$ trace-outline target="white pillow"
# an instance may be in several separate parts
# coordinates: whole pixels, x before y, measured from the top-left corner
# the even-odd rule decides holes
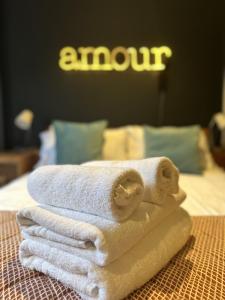
[[[56,138],[54,129],[51,125],[47,130],[44,131],[39,134],[39,137],[41,141],[40,151],[39,154],[40,158],[37,164],[36,163],[36,167],[40,167],[40,166],[56,164]]]
[[[127,126],[127,135],[128,159],[134,160],[137,159],[143,159],[144,157],[145,144],[144,141],[144,133],[143,126],[133,125],[129,125],[131,126]]]
[[[128,159],[127,138],[127,132],[126,127],[121,127],[117,128],[107,129],[104,132],[104,136],[103,155],[103,159],[106,160],[124,160]]]

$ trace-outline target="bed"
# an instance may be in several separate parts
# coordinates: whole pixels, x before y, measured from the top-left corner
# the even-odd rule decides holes
[[[225,253],[224,249],[225,241],[225,172],[221,169],[216,167],[210,171],[205,172],[202,176],[182,174],[180,179],[181,185],[187,192],[188,196],[183,205],[193,217],[193,227],[192,234],[188,242],[182,250],[171,260],[167,266],[141,288],[129,295],[126,300],[163,299],[167,300],[194,299],[225,299],[225,288],[224,284],[225,280]],[[41,273],[23,268],[19,262],[18,257],[18,248],[21,237],[20,232],[15,219],[16,210],[26,206],[35,205],[35,203],[28,194],[26,188],[27,178],[27,174],[0,189],[0,275],[0,299],[9,300],[27,300],[72,299],[81,299],[77,293],[67,288],[57,281],[48,277]]]
[[[152,279],[139,289],[126,298],[131,300],[186,299],[225,299],[225,277],[224,279],[225,270],[225,171],[214,164],[211,167],[207,168],[202,175],[198,175],[181,173],[180,180],[180,185],[187,193],[187,197],[185,201],[182,205],[189,213],[192,217],[193,221],[193,225],[192,234],[188,242],[182,250],[171,260],[167,266],[163,269]],[[18,259],[18,248],[21,238],[20,232],[16,222],[16,211],[24,207],[31,206],[36,204],[29,195],[26,189],[28,174],[17,179],[0,189],[0,268],[0,299],[9,300],[24,300],[35,299],[39,300],[60,299],[82,299],[76,293],[55,280],[48,277],[41,273],[28,270],[22,267]],[[134,147],[136,155],[138,147]],[[108,149],[112,150],[112,143]],[[124,136],[120,134],[120,139]]]

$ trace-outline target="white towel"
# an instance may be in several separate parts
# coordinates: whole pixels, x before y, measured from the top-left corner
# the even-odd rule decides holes
[[[169,261],[185,244],[190,234],[191,226],[191,220],[188,214],[181,208],[179,208],[146,236],[133,248],[114,262],[105,267],[99,267],[89,261],[40,243],[29,240],[23,241],[20,247],[20,260],[25,267],[42,272],[60,281],[67,286],[77,291],[81,295],[83,299],[91,300],[118,300],[123,298],[136,289],[140,287],[164,267]]]
[[[34,200],[42,204],[46,204],[64,208],[73,209],[82,212],[98,215],[105,218],[118,221],[122,221],[128,218],[138,206],[143,199],[143,183],[141,177],[138,172],[129,168],[115,168],[95,167],[71,165],[46,166],[38,168],[28,177],[28,191]]]
[[[162,207],[154,204],[143,202],[129,219],[122,223],[114,222],[97,216],[80,213],[72,210],[55,208],[50,206],[25,208],[18,212],[17,219],[21,227],[23,236],[49,245],[68,252],[88,259],[98,265],[103,266],[115,260],[132,247],[146,235],[153,228],[178,207],[184,199],[186,195],[181,189],[178,194],[169,197]]]
[[[91,166],[98,166],[119,167],[132,168],[139,172],[143,179],[145,187],[144,197],[143,201],[156,203],[160,204],[164,202],[168,194],[173,194],[178,192],[179,186],[178,187],[179,174],[178,170],[171,160],[165,157],[154,157],[152,158],[137,160],[113,161],[94,161],[85,163],[82,165]]]

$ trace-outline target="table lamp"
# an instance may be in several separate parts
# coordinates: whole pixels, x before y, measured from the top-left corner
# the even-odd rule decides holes
[[[22,146],[28,146],[30,142],[31,138],[32,128],[32,126],[34,115],[32,111],[28,109],[24,109],[15,117],[14,122],[15,126],[21,130],[25,131],[24,132],[23,136],[24,138],[24,145]]]

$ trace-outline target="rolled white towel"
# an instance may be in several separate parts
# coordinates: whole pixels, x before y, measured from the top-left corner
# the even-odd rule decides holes
[[[112,220],[123,221],[129,217],[139,205],[143,198],[144,187],[142,179],[138,172],[130,168],[114,168],[70,165],[46,166],[38,168],[28,177],[28,190],[32,198],[39,203],[46,204],[58,207],[72,209],[78,211],[96,215]]]
[[[77,212],[73,210],[64,209],[46,205],[42,207],[37,206],[25,208],[19,211],[17,215],[17,219],[21,229],[23,237],[30,239],[87,259],[100,266],[104,266],[115,260],[130,249],[142,239],[149,232],[169,215],[175,211],[184,200],[187,195],[181,190],[179,193],[168,197],[167,201],[161,206],[146,202],[142,202],[137,210],[124,222],[120,223],[105,219],[98,216]]]
[[[189,238],[191,227],[191,220],[188,214],[181,208],[180,208],[166,218],[138,243],[132,248],[117,260],[105,267],[100,267],[87,260],[49,246],[45,243],[41,243],[28,239],[22,242],[20,248],[20,260],[23,266],[42,272],[60,281],[67,286],[77,291],[84,300],[117,300],[122,299],[134,290],[140,287],[164,267],[169,261],[184,245]]]
[[[119,167],[132,168],[139,172],[143,179],[145,187],[144,195],[144,199],[143,201],[156,203],[161,205],[165,199],[167,195],[177,193],[179,189],[178,183],[179,177],[179,172],[178,170],[171,160],[165,157],[154,157],[152,158],[137,160],[113,161],[93,161],[85,163],[82,165],[91,166],[98,166]]]

